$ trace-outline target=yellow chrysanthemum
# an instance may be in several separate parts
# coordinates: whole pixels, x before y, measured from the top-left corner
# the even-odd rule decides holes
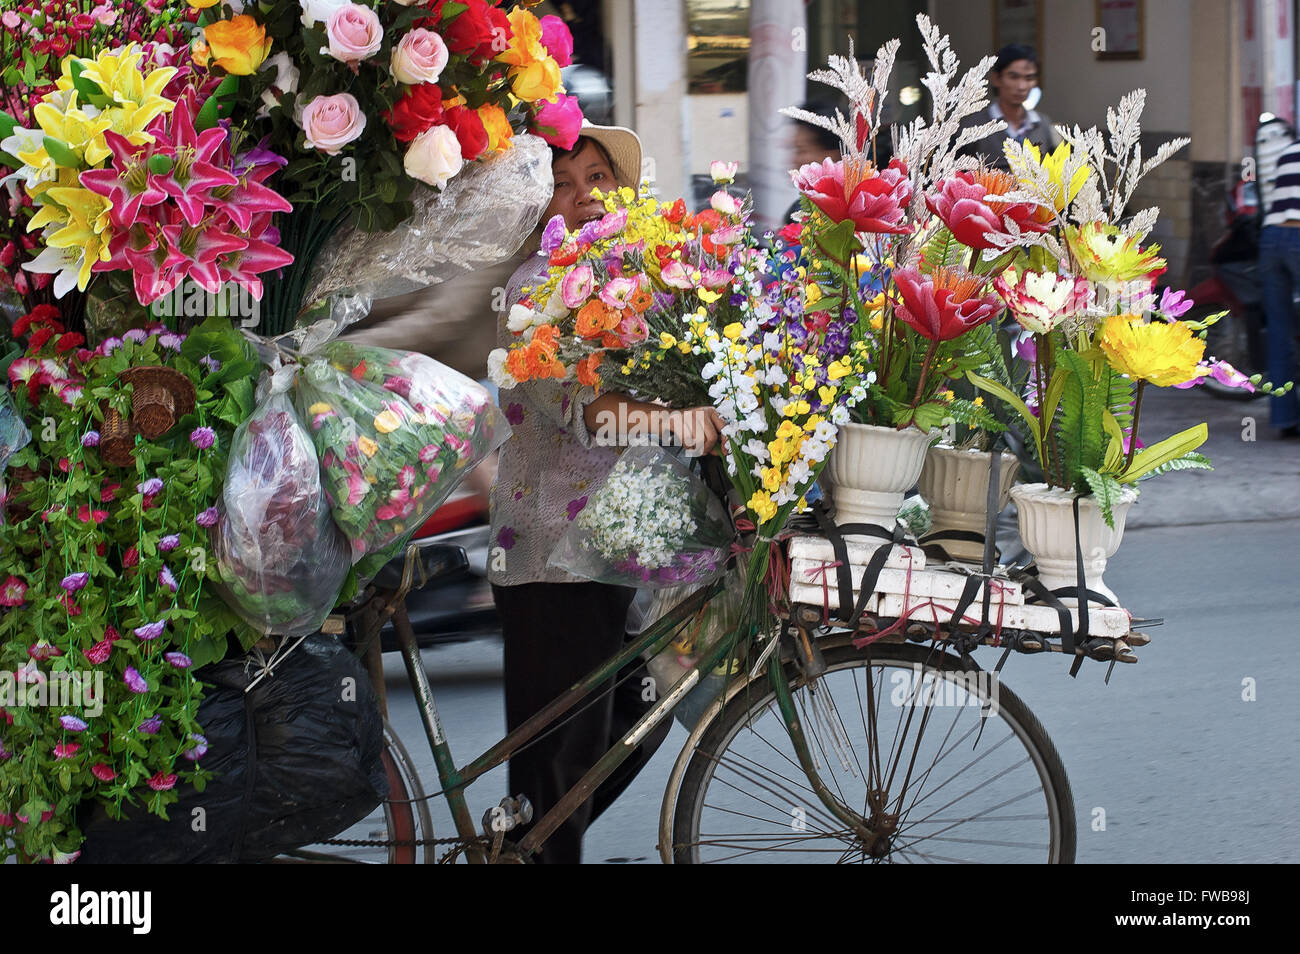
[[[1100,342],[1101,348],[1114,369],[1134,380],[1143,380],[1160,387],[1185,383],[1197,376],[1198,365],[1204,355],[1205,343],[1183,322],[1145,321],[1138,315],[1129,314],[1109,317],[1103,326]]]

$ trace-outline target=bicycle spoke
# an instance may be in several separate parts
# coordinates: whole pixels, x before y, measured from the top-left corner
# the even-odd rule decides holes
[[[985,780],[975,787],[951,800],[938,808],[929,816],[919,819],[911,820],[909,824],[923,823],[935,813],[943,811],[962,799],[992,783],[1029,761],[1029,757],[1027,756],[1020,761]]]
[[[771,794],[777,796],[783,794],[799,808],[798,799],[790,792],[784,789],[780,792],[774,791],[759,780],[752,777],[748,777],[741,771],[723,759],[713,759],[715,765],[715,777],[717,777],[716,768],[724,765],[742,779],[758,785]],[[778,806],[765,801],[747,790],[734,785],[724,778],[718,778],[721,783],[740,792],[757,801],[761,802],[781,814],[788,819],[790,815],[789,811],[782,812]],[[805,817],[817,817],[811,814],[805,808]]]

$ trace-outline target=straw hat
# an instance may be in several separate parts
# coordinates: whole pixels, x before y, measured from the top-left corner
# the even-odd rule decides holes
[[[619,126],[603,126],[592,124],[584,120],[578,136],[595,140],[605,149],[610,158],[615,179],[619,186],[626,186],[636,190],[641,180],[642,154],[642,147],[640,139],[634,131],[628,128]]]

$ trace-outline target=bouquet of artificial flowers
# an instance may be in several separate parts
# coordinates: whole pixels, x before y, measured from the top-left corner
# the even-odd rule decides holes
[[[709,582],[723,572],[733,534],[721,504],[682,461],[658,447],[634,447],[625,452],[599,489],[593,493],[551,555],[550,563],[576,575],[608,583],[652,588]]]
[[[215,551],[218,569],[228,602],[244,620],[261,632],[300,636],[316,631],[333,607],[352,563],[347,541],[333,521],[322,487],[321,472],[315,448],[294,412],[283,368],[278,390],[275,375],[271,379],[271,392],[235,433],[222,496],[223,508],[216,530]]]
[[[407,541],[471,469],[508,437],[508,427],[483,386],[422,355],[332,340],[307,358],[295,384],[294,401],[319,454],[324,491],[336,522],[351,542],[352,558],[360,577],[369,577],[402,551]]]

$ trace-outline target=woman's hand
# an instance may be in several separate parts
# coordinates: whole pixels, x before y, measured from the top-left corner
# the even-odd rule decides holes
[[[702,456],[714,451],[720,441],[725,423],[714,407],[706,405],[682,410],[674,410],[666,413],[660,435],[662,441],[667,444],[674,438],[686,448],[690,456]]]

